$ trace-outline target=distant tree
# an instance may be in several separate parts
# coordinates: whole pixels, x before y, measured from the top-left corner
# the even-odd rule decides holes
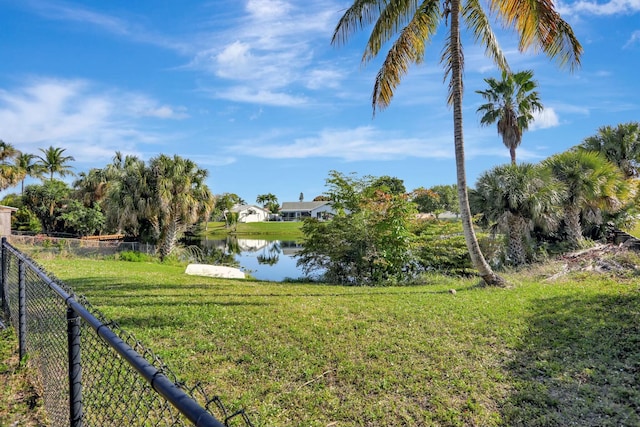
[[[24,181],[26,177],[41,178],[43,174],[43,171],[40,165],[33,161],[37,158],[35,155],[27,153],[21,153],[15,157],[15,166],[19,172],[19,175],[22,176],[21,183],[21,195],[24,195]]]
[[[257,203],[262,204],[264,208],[268,209],[272,213],[276,213],[279,209],[278,197],[271,193],[263,194],[257,196],[256,201]]]
[[[228,227],[230,226],[229,219],[228,215],[231,209],[236,205],[240,205],[245,204],[243,200],[237,194],[233,193],[223,193],[223,194],[215,196],[215,201],[214,205],[213,214],[218,218],[223,218]]]
[[[437,217],[440,213],[444,211],[444,207],[440,200],[440,196],[430,189],[427,189],[423,187],[420,187],[414,190],[413,189],[411,196],[413,201],[416,205],[419,212],[424,213],[433,213]]]
[[[25,172],[16,167],[16,166],[13,162],[14,159],[22,153],[11,144],[0,140],[0,191],[16,185],[23,180],[25,176]]]
[[[459,203],[457,195],[457,185],[453,184],[454,185],[436,185],[430,188],[430,190],[437,194],[440,200],[441,208],[449,212],[459,215],[460,211]]]
[[[55,174],[59,175],[62,177],[69,175],[74,175],[72,168],[68,163],[75,160],[73,156],[65,156],[64,153],[66,149],[51,146],[45,150],[46,149],[38,149],[43,153],[41,156],[37,156],[39,165],[40,165],[43,171],[49,173],[49,179],[52,180]]]
[[[304,200],[304,196],[302,192],[301,192],[299,196],[299,202],[303,202]]]
[[[601,153],[607,159],[619,167],[627,178],[635,178],[639,177],[640,159],[640,123],[636,122],[631,122],[620,124],[615,127],[607,126],[599,128],[597,134],[593,136],[587,137],[579,147],[588,151],[593,151]]]
[[[64,209],[64,213],[60,215],[61,220],[64,221],[65,229],[68,231],[82,236],[93,235],[101,231],[105,224],[105,217],[102,212],[99,204],[88,207],[78,200],[71,200]]]
[[[498,134],[502,137],[503,143],[509,150],[512,164],[516,164],[516,149],[521,144],[523,132],[527,130],[529,125],[534,119],[533,114],[542,110],[543,106],[539,99],[539,95],[536,90],[537,82],[533,79],[533,71],[529,70],[512,73],[505,70],[502,74],[502,79],[488,78],[484,79],[490,88],[478,92],[487,102],[478,108],[478,112],[482,114],[481,125],[488,126],[497,122]]]
[[[76,192],[76,197],[83,202],[85,206],[92,207],[104,200],[107,195],[108,185],[109,181],[106,169],[91,168],[88,173],[82,172],[78,173],[78,179],[72,184]]]
[[[314,198],[313,201],[329,201],[331,200],[329,196],[323,195],[319,195]]]
[[[381,190],[381,191],[393,194],[406,194],[406,189],[404,185],[404,181],[398,178],[389,176],[382,176],[372,181],[371,186],[374,189]]]

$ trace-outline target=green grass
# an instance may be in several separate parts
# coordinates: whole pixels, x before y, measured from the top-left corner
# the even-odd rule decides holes
[[[227,235],[232,234],[241,237],[245,237],[272,240],[300,240],[304,237],[301,230],[302,222],[267,222],[245,223],[239,223],[235,232],[231,229],[226,227],[223,222],[209,222],[204,235],[210,238],[214,238],[224,239]]]
[[[181,267],[150,263],[127,263],[114,261],[51,259],[40,262],[109,316],[150,346],[188,383],[202,382],[210,395],[219,395],[231,409],[246,408],[256,426],[491,426],[640,425],[640,291],[636,279],[581,273],[551,282],[541,280],[549,274],[524,274],[506,276],[515,285],[509,289],[476,288],[476,281],[433,276],[423,286],[368,288],[210,279],[184,275]]]

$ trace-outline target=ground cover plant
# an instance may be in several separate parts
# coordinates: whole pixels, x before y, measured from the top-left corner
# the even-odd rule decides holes
[[[516,275],[505,275],[513,285],[506,289],[477,287],[477,279],[464,280],[430,275],[421,286],[371,288],[224,280],[185,276],[180,266],[95,260],[41,259],[50,270],[152,348],[188,383],[202,382],[210,395],[219,395],[231,408],[246,408],[257,426],[373,426],[425,425],[442,426],[491,425],[526,426],[596,425],[640,425],[640,293],[637,274],[617,275],[578,271],[548,281],[561,267],[552,263],[533,272],[521,271]]]

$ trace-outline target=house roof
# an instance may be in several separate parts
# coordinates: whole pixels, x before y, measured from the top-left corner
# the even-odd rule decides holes
[[[326,205],[330,205],[332,203],[329,201],[312,201],[310,202],[283,202],[280,210],[281,212],[290,211],[311,211],[318,208]]]
[[[258,210],[268,213],[269,213],[269,211],[261,207],[254,205],[236,205],[229,210],[232,212],[238,212],[238,213],[249,209]]]
[[[8,211],[15,212],[19,210],[18,208],[2,205],[0,205],[0,211]]]

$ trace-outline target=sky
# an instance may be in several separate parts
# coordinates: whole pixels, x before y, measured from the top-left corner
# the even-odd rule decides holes
[[[370,96],[383,56],[364,64],[361,60],[368,32],[355,33],[346,44],[331,45],[332,32],[350,2],[339,0],[224,0],[202,1],[151,0],[125,1],[0,0],[0,138],[26,153],[43,154],[38,150],[52,146],[66,149],[76,173],[106,166],[118,151],[148,160],[160,154],[177,155],[191,159],[209,172],[207,183],[214,194],[235,193],[251,204],[259,194],[274,193],[280,202],[297,201],[301,192],[306,202],[323,193],[330,171],[402,178],[407,190],[456,182],[453,140],[452,111],[446,103],[447,87],[440,58],[446,26],[442,25],[427,49],[424,64],[409,68],[389,107],[373,115]],[[571,25],[584,50],[580,67],[572,72],[537,52],[519,53],[515,34],[494,23],[500,44],[513,71],[533,70],[544,109],[525,134],[517,152],[518,162],[537,162],[578,144],[604,126],[640,120],[640,0],[558,1],[555,6]],[[463,108],[467,181],[471,187],[482,173],[509,161],[509,154],[494,126],[481,128],[477,109],[483,101],[475,91],[486,88],[485,78],[501,75],[467,33],[462,37],[465,59]]]

